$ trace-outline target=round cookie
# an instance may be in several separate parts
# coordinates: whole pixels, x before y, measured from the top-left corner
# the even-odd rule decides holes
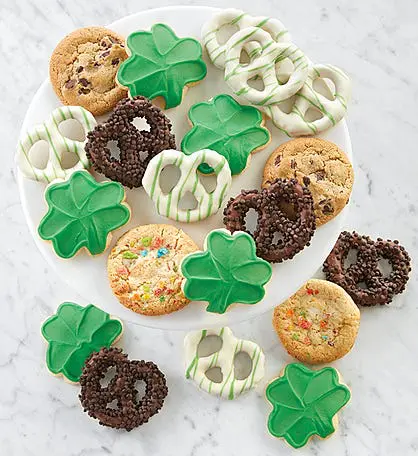
[[[127,90],[116,83],[116,74],[120,64],[128,57],[124,45],[124,38],[112,31],[102,27],[86,27],[74,31],[65,37],[56,47],[50,59],[50,80],[56,94],[65,105],[80,105],[95,115],[102,115],[110,110],[123,98],[127,96]]]
[[[127,232],[120,238],[111,252],[108,259],[108,275],[112,291],[123,305],[138,313],[146,315],[161,315],[173,312],[182,308],[190,302],[183,293],[182,288],[183,277],[181,273],[180,264],[185,256],[199,249],[187,234],[173,226],[162,224],[154,224],[137,227]]]
[[[356,339],[360,322],[360,311],[352,299],[341,287],[325,280],[311,279],[291,297],[276,308],[273,317],[273,325],[282,343],[290,355],[303,362],[311,364],[329,363],[342,357],[350,351]]]
[[[354,180],[354,174],[352,166],[344,152],[333,143],[322,139],[309,137],[295,139],[287,142],[278,147],[267,160],[264,170],[263,187],[267,187],[278,178],[295,178],[301,183],[305,183],[311,192],[314,202],[314,208],[317,226],[323,225],[338,215],[348,202],[351,193]]]

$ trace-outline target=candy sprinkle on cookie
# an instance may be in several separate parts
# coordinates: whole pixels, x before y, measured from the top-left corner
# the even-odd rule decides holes
[[[136,227],[127,232],[117,241],[108,258],[108,278],[113,292],[121,303],[135,312],[147,315],[163,315],[179,310],[190,302],[185,296],[182,290],[183,278],[180,271],[180,263],[186,255],[199,249],[187,234],[171,225],[156,224]]]
[[[311,279],[287,300],[274,309],[273,325],[280,339],[288,353],[300,361],[311,364],[319,364],[332,362],[346,355],[352,348],[356,339],[360,323],[360,313],[358,308],[351,298],[341,287],[325,280]]]

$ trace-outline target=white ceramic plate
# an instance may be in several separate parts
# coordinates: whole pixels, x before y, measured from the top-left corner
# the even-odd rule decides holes
[[[64,280],[84,298],[123,320],[155,328],[188,330],[212,326],[226,325],[246,320],[268,311],[291,295],[317,271],[332,248],[342,228],[347,208],[336,218],[316,231],[310,246],[306,248],[293,259],[273,267],[273,278],[267,286],[264,301],[254,305],[233,305],[224,315],[210,314],[205,311],[205,303],[192,303],[179,312],[159,317],[149,317],[134,313],[120,304],[108,285],[106,264],[108,252],[93,258],[84,251],[71,260],[63,260],[55,255],[51,244],[43,241],[38,237],[37,227],[47,208],[43,195],[45,185],[26,179],[19,173],[18,180],[21,199],[28,225],[38,247],[48,262]],[[218,9],[206,7],[171,7],[145,11],[114,22],[108,26],[125,37],[135,30],[150,28],[154,23],[161,22],[168,24],[181,37],[191,36],[199,39],[202,25]],[[171,223],[180,227],[201,246],[208,231],[222,226],[222,210],[210,218],[197,223],[182,224],[157,216],[152,203],[142,188],[127,191],[127,201],[133,210],[130,223],[113,234],[112,246],[121,234],[134,226],[152,223]],[[187,112],[194,103],[207,100],[218,93],[231,93],[222,78],[222,72],[214,67],[205,56],[208,67],[208,75],[202,83],[189,89],[181,105],[165,112],[173,123],[177,146],[190,127],[187,118]],[[249,168],[241,175],[233,178],[233,185],[226,201],[244,189],[260,188],[264,163],[274,149],[288,139],[267,121],[266,125],[272,133],[272,140],[269,147],[253,155]],[[60,103],[47,79],[38,90],[29,107],[22,127],[22,131],[46,118]],[[346,124],[344,120],[320,137],[336,142],[351,158],[351,144]],[[326,48],[322,59],[326,61]]]

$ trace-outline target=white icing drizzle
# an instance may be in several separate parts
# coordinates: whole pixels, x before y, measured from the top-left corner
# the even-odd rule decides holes
[[[158,213],[168,218],[182,222],[192,222],[202,220],[216,213],[222,204],[231,186],[231,172],[227,160],[222,156],[213,150],[206,149],[195,152],[188,156],[176,150],[166,150],[157,155],[150,161],[143,178],[142,184],[145,190],[154,202]],[[163,193],[160,184],[160,175],[163,169],[170,165],[175,165],[180,169],[181,175],[179,180],[169,193]],[[212,192],[208,192],[199,180],[198,167],[204,163],[209,165],[217,176],[216,187]],[[179,209],[179,203],[188,191],[197,199],[197,207],[193,209]]]
[[[77,106],[66,106],[55,109],[47,120],[41,124],[35,126],[22,135],[19,141],[17,149],[17,160],[18,166],[23,175],[28,178],[37,181],[49,183],[58,179],[60,180],[65,179],[75,171],[89,168],[90,164],[84,148],[86,141],[82,142],[73,140],[65,137],[59,130],[59,124],[64,121],[70,119],[75,119],[82,125],[85,135],[96,126],[96,121],[92,114],[84,108]],[[48,160],[45,169],[37,168],[33,162],[29,152],[33,145],[42,140],[47,141],[49,148]],[[63,168],[62,161],[64,153],[73,153],[77,155],[78,159],[77,163],[73,166],[69,168]]]
[[[252,341],[237,339],[228,327],[224,327],[219,330],[211,329],[204,330],[188,333],[185,338],[184,344],[186,363],[186,378],[192,378],[199,387],[208,393],[228,399],[234,399],[242,393],[253,388],[264,376],[265,355],[259,346]],[[244,379],[236,379],[234,369],[234,356],[240,352],[245,352],[250,356],[252,363],[252,367],[248,376]],[[198,357],[198,347],[200,342],[207,336],[219,336],[222,340],[222,346],[220,350],[208,356],[202,357]],[[214,367],[219,367],[223,375],[222,383],[216,383],[210,380],[206,375],[206,371]]]

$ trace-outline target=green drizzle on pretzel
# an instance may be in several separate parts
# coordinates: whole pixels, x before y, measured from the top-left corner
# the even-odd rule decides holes
[[[192,38],[178,38],[170,27],[164,24],[154,24],[150,32],[141,30],[128,35],[127,44],[131,56],[120,65],[117,75],[117,79],[120,84],[129,88],[130,97],[142,95],[152,100],[159,96],[165,98],[166,108],[173,108],[181,103],[184,89],[186,85],[202,80],[206,75],[207,69],[202,57],[202,48],[199,42]]]
[[[240,173],[246,168],[249,157],[251,153],[267,145],[270,140],[270,132],[262,126],[263,122],[263,116],[256,108],[239,104],[229,95],[221,94],[209,101],[195,104],[189,111],[189,117],[194,127],[185,135],[181,144],[182,151],[188,155],[202,149],[211,149],[224,156],[228,162],[233,176]],[[213,172],[212,168],[203,163],[198,169],[203,173],[208,174]]]

